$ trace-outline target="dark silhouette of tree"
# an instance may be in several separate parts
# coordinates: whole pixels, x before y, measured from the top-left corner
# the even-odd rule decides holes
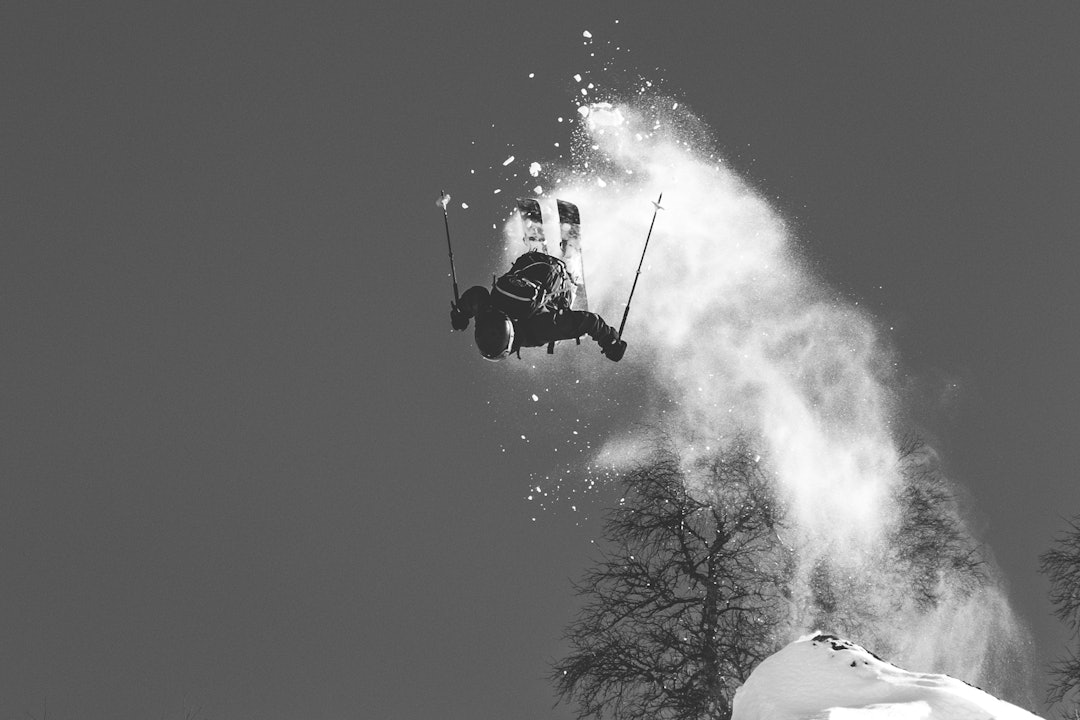
[[[779,536],[783,515],[766,474],[743,443],[695,469],[700,492],[691,492],[678,458],[669,447],[660,447],[652,459],[624,476],[624,502],[607,517],[603,536],[612,548],[575,588],[588,601],[565,634],[573,651],[554,667],[553,677],[560,699],[578,702],[580,718],[609,716],[615,720],[730,718],[733,693],[756,665],[780,646],[779,627],[787,613],[786,585],[792,558]]]
[[[815,561],[809,572],[809,599],[795,591],[797,562],[800,550],[785,539],[784,513],[775,482],[746,442],[738,442],[687,471],[672,446],[661,441],[650,458],[622,476],[624,500],[607,516],[603,533],[603,555],[574,588],[586,602],[565,633],[571,652],[553,667],[552,679],[560,700],[577,702],[578,718],[697,720],[729,720],[734,693],[758,663],[801,632],[816,629],[836,630],[879,643],[875,622],[899,612],[928,612],[949,597],[972,592],[986,580],[978,547],[967,532],[933,453],[914,440],[901,448],[895,520],[882,541],[862,554],[863,566],[851,569],[826,556]]]
[[[1047,576],[1051,584],[1049,597],[1054,607],[1054,615],[1070,628],[1070,639],[1080,645],[1080,515],[1069,521],[1070,529],[1056,537],[1054,545],[1040,556],[1040,571]],[[1062,715],[1072,718],[1080,716],[1080,657],[1070,648],[1066,657],[1054,663],[1050,669],[1051,683],[1047,698],[1051,705],[1061,705]]]

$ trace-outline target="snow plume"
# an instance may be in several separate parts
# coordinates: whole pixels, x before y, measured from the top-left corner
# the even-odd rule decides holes
[[[896,364],[871,317],[826,288],[793,251],[791,234],[782,217],[720,158],[710,153],[707,129],[679,103],[639,97],[634,103],[583,105],[573,163],[548,185],[580,207],[586,278],[591,308],[615,324],[621,317],[658,196],[664,195],[624,333],[630,347],[620,371],[631,365],[651,378],[652,401],[666,409],[667,427],[688,462],[737,436],[753,437],[778,479],[790,509],[793,537],[802,565],[793,591],[797,604],[813,605],[813,576],[824,565],[838,578],[870,578],[868,607],[902,609],[863,643],[885,643],[900,661],[920,663],[925,670],[954,673],[972,682],[996,682],[988,674],[1001,653],[990,645],[989,633],[1020,646],[1024,643],[1004,596],[996,586],[972,594],[942,592],[946,601],[929,617],[903,596],[908,586],[878,579],[888,531],[897,525],[895,494],[900,478],[892,376]],[[510,255],[520,252],[520,230],[511,222],[506,225]],[[605,448],[608,456],[624,457],[634,445]],[[802,622],[816,622],[809,612]]]
[[[836,544],[832,551],[855,547],[876,535],[897,468],[890,427],[892,401],[882,380],[892,366],[870,320],[862,312],[831,297],[791,252],[791,239],[783,219],[722,161],[702,156],[696,149],[708,135],[692,114],[658,102],[614,106],[605,104],[586,106],[574,166],[559,182],[558,196],[579,203],[590,305],[613,323],[621,317],[658,196],[664,195],[624,332],[631,348],[624,362],[645,365],[656,382],[659,398],[672,401],[676,432],[687,460],[737,434],[753,434],[783,481],[800,526],[820,544]]]

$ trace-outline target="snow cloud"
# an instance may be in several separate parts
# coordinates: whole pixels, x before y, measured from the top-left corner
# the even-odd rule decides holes
[[[678,424],[684,436],[717,442],[747,431],[757,436],[783,481],[803,530],[845,548],[875,536],[897,468],[891,430],[892,400],[884,382],[892,363],[869,318],[854,308],[833,299],[790,251],[790,237],[781,217],[721,161],[698,154],[693,141],[702,130],[691,114],[672,112],[672,102],[635,105],[590,105],[582,115],[589,135],[579,139],[586,157],[563,177],[558,194],[581,206],[588,267],[604,267],[605,272],[588,274],[590,304],[610,319],[620,317],[637,264],[627,261],[640,255],[658,196],[664,196],[625,332],[633,349],[627,360],[647,365],[662,394],[676,402]]]
[[[554,177],[559,196],[580,206],[590,306],[610,320],[620,318],[658,197],[662,201],[624,335],[631,345],[624,364],[635,364],[651,377],[651,391],[664,408],[689,466],[696,455],[740,435],[753,437],[778,478],[790,508],[803,565],[795,592],[809,595],[811,568],[822,559],[853,573],[873,573],[876,551],[893,519],[892,493],[899,483],[897,401],[893,392],[894,356],[872,318],[824,285],[793,250],[792,235],[778,212],[709,149],[709,131],[681,103],[641,96],[633,102],[582,104],[573,164],[560,169],[544,166]],[[1022,637],[1002,592],[995,589],[941,609],[933,618],[898,617],[889,645],[903,648],[903,660],[914,658],[977,682],[984,678],[983,659],[991,653],[983,636]],[[935,623],[949,632],[928,632],[915,644],[906,632],[917,622]],[[623,442],[598,453],[626,462],[635,444]],[[507,224],[509,254],[519,249],[519,227]],[[963,669],[949,664],[952,647],[964,647]],[[899,600],[899,596],[879,599],[883,608]]]

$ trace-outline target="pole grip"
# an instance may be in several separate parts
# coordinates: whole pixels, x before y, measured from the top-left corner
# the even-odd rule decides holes
[[[460,299],[458,285],[454,263],[449,226],[448,220],[447,205],[449,198],[444,191],[441,191],[440,200],[440,204],[442,207],[444,219],[444,224],[447,242],[449,259],[450,263],[455,304],[456,305]]]

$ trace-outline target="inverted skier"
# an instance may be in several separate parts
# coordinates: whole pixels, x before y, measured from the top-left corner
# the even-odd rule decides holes
[[[506,273],[495,281],[491,290],[475,285],[464,292],[457,303],[451,303],[450,320],[454,330],[468,329],[470,319],[475,318],[475,342],[484,359],[498,361],[513,353],[520,353],[520,348],[548,346],[550,353],[556,341],[574,339],[587,335],[597,342],[604,356],[617,363],[623,356],[627,346],[616,331],[597,314],[584,310],[573,309],[576,285],[563,260],[536,250],[530,250],[520,256]]]

